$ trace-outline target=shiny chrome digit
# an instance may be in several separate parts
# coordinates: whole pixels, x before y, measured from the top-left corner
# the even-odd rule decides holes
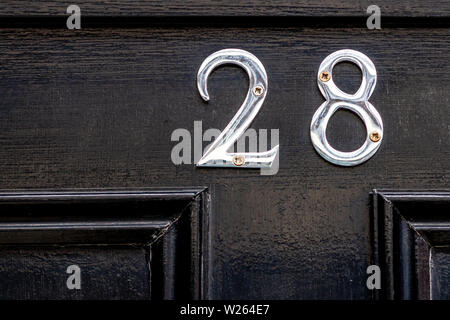
[[[371,60],[365,55],[357,51],[345,49],[333,53],[324,59],[319,69],[317,78],[319,89],[327,101],[323,103],[315,113],[312,119],[310,130],[311,140],[317,152],[328,161],[337,165],[346,166],[354,166],[363,163],[372,157],[376,152],[380,146],[383,138],[383,123],[380,115],[373,105],[368,101],[375,88],[377,77],[375,66]],[[335,149],[328,142],[326,136],[326,131],[328,122],[333,114],[340,108],[347,109],[357,114],[364,122],[367,132],[367,136],[363,145],[357,150],[350,152],[342,152]],[[349,61],[355,63],[362,70],[362,82],[360,87],[356,93],[351,95],[340,90],[336,85],[333,80],[332,72],[335,65],[343,61]]]
[[[199,69],[197,76],[197,86],[201,96],[205,101],[209,101],[209,95],[207,89],[207,80],[212,71],[217,67],[224,64],[235,64],[247,71],[249,78],[249,90],[244,102],[230,122],[222,132],[206,151],[197,164],[200,167],[229,167],[252,168],[270,168],[279,150],[279,145],[266,152],[236,153],[227,152],[245,131],[249,126],[258,113],[265,99],[268,88],[268,82],[265,69],[261,62],[252,54],[246,51],[238,49],[225,49],[214,53],[205,59]]]

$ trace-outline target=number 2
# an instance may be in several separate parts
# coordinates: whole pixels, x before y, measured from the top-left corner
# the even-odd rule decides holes
[[[209,101],[209,95],[207,89],[207,80],[212,71],[217,67],[224,64],[235,64],[243,68],[248,73],[249,79],[249,90],[243,103],[233,118],[223,131],[206,151],[197,164],[198,167],[228,167],[251,168],[270,168],[279,150],[279,144],[267,152],[235,153],[227,152],[243,134],[250,125],[260,110],[267,94],[268,86],[267,74],[263,65],[257,57],[246,51],[238,49],[225,49],[216,52],[207,57],[201,65],[197,75],[197,85],[200,95],[205,101]]]

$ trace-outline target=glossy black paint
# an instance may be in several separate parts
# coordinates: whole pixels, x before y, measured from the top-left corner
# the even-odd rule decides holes
[[[3,214],[0,223],[0,299],[195,299],[204,298],[205,277],[203,273],[207,270],[207,261],[201,254],[207,251],[207,233],[203,233],[208,217],[208,195],[205,188],[192,189],[121,191],[89,191],[85,190],[58,192],[0,193],[0,207]],[[66,269],[74,264],[81,269],[81,289],[69,289],[66,284],[68,276]]]
[[[373,262],[382,268],[382,289],[378,291],[378,298],[410,300],[417,299],[426,300],[430,299],[441,300],[448,300],[450,296],[449,276],[450,272],[450,192],[426,191],[389,191],[375,190],[373,197]]]
[[[58,1],[7,1],[0,6],[0,40],[0,189],[28,190],[80,188],[123,188],[131,190],[163,187],[167,189],[207,186],[211,196],[209,227],[201,228],[210,237],[200,255],[208,261],[201,297],[215,299],[371,299],[375,293],[366,288],[366,267],[372,264],[371,211],[371,193],[373,189],[411,190],[448,190],[450,171],[450,89],[450,46],[448,1],[379,1],[383,16],[381,30],[367,30],[365,10],[370,1],[248,1],[222,6],[223,2],[197,1],[110,1],[107,9],[104,2],[84,0],[78,2],[86,19],[81,30],[67,30],[65,24],[65,6]],[[203,121],[203,130],[211,128],[223,129],[244,99],[248,84],[245,72],[233,67],[224,67],[214,72],[209,83],[211,102],[204,103],[197,92],[195,77],[202,60],[213,52],[228,47],[242,48],[255,54],[265,66],[269,77],[269,94],[251,128],[280,130],[280,170],[276,176],[261,176],[258,170],[196,169],[193,163],[176,166],[171,162],[172,132],[183,127],[193,133],[193,121]],[[335,167],[317,155],[310,142],[309,131],[311,117],[323,101],[316,82],[317,67],[330,52],[345,48],[360,50],[372,59],[378,71],[378,82],[370,101],[382,115],[385,129],[383,145],[370,161],[354,168]],[[335,147],[348,150],[358,146],[364,133],[364,125],[347,112],[337,112],[329,125],[328,136]],[[45,218],[56,218],[61,228],[102,213],[103,204],[90,211],[90,207],[72,212],[72,218],[65,222],[63,212],[43,210]],[[334,77],[344,90],[350,91],[359,85],[359,72],[349,64],[338,65]],[[169,232],[157,252],[168,261],[173,261],[170,250],[178,238]],[[17,293],[22,297],[52,294],[51,289],[34,291],[30,283]],[[21,214],[10,207],[0,211],[0,221],[19,219]],[[139,232],[118,230],[108,234],[107,239],[142,236]],[[176,278],[179,270],[169,268],[158,270],[162,282]],[[157,298],[174,297],[173,286],[158,285]],[[92,242],[99,238],[82,231],[64,237]],[[26,236],[31,240],[38,238],[57,241],[55,234],[37,232]],[[447,250],[439,248],[435,255],[438,266],[446,266]],[[445,268],[435,271],[440,283],[448,283],[448,273]],[[132,213],[125,209],[114,219],[128,219]],[[8,232],[3,239],[19,239]],[[173,213],[167,209],[161,219]],[[132,262],[139,269],[141,259]],[[128,273],[131,280],[139,271]],[[410,290],[404,287],[404,298]]]

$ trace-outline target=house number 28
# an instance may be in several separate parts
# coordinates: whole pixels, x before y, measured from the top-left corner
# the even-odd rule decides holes
[[[326,100],[317,110],[312,118],[310,129],[311,141],[317,152],[325,159],[334,164],[342,166],[355,166],[371,158],[379,148],[383,137],[383,125],[381,117],[376,109],[368,100],[373,92],[377,78],[375,66],[367,56],[357,51],[345,49],[335,52],[325,58],[319,68],[318,77],[318,86]],[[264,66],[257,57],[246,51],[238,49],[225,49],[216,52],[207,57],[201,65],[197,75],[197,86],[201,96],[206,101],[210,100],[207,88],[207,80],[212,71],[217,67],[224,64],[235,64],[247,71],[250,83],[247,95],[242,105],[230,122],[223,131],[205,152],[197,164],[198,167],[227,167],[250,168],[270,168],[279,150],[278,145],[266,152],[234,153],[227,152],[250,125],[260,110],[267,94],[268,88],[268,79]],[[357,114],[364,122],[367,132],[367,139],[360,148],[351,152],[342,152],[335,149],[328,143],[326,136],[327,125],[332,115],[340,108],[345,108]],[[332,72],[335,65],[342,61],[349,61],[358,65],[362,72],[362,82],[358,91],[352,95],[342,92],[333,81]]]

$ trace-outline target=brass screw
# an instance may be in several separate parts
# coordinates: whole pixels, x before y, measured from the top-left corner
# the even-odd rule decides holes
[[[331,77],[330,73],[329,73],[325,71],[323,71],[320,75],[319,77],[322,82],[326,82],[330,80],[331,78]]]
[[[245,157],[241,155],[237,155],[233,157],[233,164],[237,166],[242,166],[245,162]]]
[[[381,137],[380,133],[376,131],[374,131],[370,133],[369,137],[371,141],[376,142],[380,141]]]
[[[259,86],[255,86],[253,90],[254,95],[258,96],[262,95],[264,91],[263,87]]]

